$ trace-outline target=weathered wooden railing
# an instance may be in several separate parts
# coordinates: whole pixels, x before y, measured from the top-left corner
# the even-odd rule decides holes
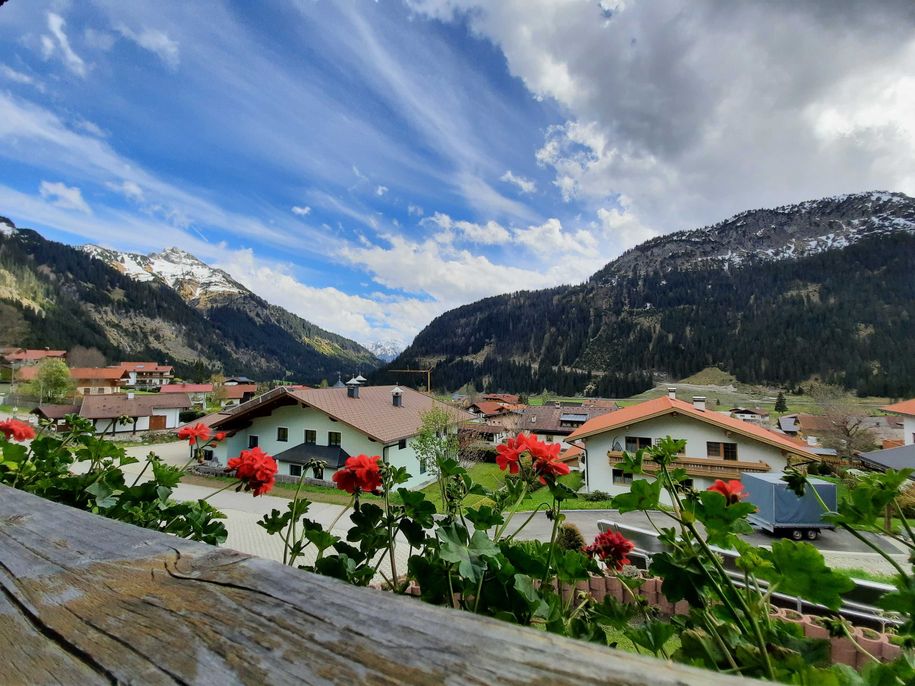
[[[741,478],[743,472],[768,472],[772,470],[769,464],[762,461],[747,461],[727,460],[716,458],[708,458],[679,456],[673,466],[684,468],[689,476],[700,477],[736,479]],[[608,461],[611,467],[614,467],[623,460],[623,453],[619,451],[608,451]],[[659,467],[656,463],[646,460],[643,464],[644,472],[651,474],[657,472]]]
[[[233,551],[185,541],[99,517],[0,486],[0,643],[3,647],[2,684],[188,683],[212,684],[519,684],[663,686],[698,684],[705,686],[757,683],[571,640],[454,610],[430,606],[414,599],[348,585]]]

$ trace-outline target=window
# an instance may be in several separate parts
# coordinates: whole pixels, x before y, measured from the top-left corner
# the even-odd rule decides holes
[[[306,429],[304,433],[304,443],[307,444],[312,444],[310,445],[316,444],[316,431],[314,430]]]
[[[737,444],[733,443],[715,442],[707,442],[707,457],[735,461],[738,459],[737,454]]]
[[[290,476],[302,477],[302,465],[289,465],[289,472]]]
[[[625,436],[625,450],[629,452],[634,452],[638,450],[650,447],[652,443],[652,439],[647,437],[641,437]]]
[[[632,483],[633,479],[633,475],[631,474],[624,473],[623,470],[613,469],[612,472],[612,481],[614,485],[628,485]]]
[[[406,439],[401,439],[398,443],[398,449],[404,449],[407,447],[407,443]]]
[[[341,433],[339,432],[330,431],[328,434],[328,446],[341,446]]]
[[[420,457],[419,464],[419,470],[420,474],[425,474],[427,470],[427,464],[425,459],[421,458]]]
[[[288,442],[288,427],[277,427],[277,442]]]
[[[256,435],[249,435],[248,440],[248,449],[252,449],[258,447],[259,441],[259,437]]]

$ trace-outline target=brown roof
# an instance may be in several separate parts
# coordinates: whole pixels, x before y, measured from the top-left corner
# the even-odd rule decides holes
[[[571,434],[572,439],[582,438],[624,426],[667,414],[677,413],[730,430],[801,456],[818,459],[816,455],[808,449],[793,442],[785,436],[761,427],[753,423],[734,418],[722,413],[698,409],[691,403],[670,398],[665,396],[630,406],[590,420]]]
[[[74,367],[69,370],[71,378],[77,380],[118,380],[126,376],[126,370],[116,367],[92,368],[82,368]],[[22,380],[31,380],[36,378],[39,367],[24,367],[18,371],[18,377]]]
[[[159,389],[159,393],[169,394],[170,393],[210,393],[214,389],[213,384],[209,383],[200,384],[180,383],[175,384],[168,384],[162,385]]]
[[[62,358],[66,356],[66,351],[62,350],[30,349],[17,349],[4,355],[9,362],[20,361],[35,361],[49,357]]]
[[[388,444],[417,434],[421,427],[423,414],[434,408],[442,409],[454,418],[455,422],[462,422],[470,418],[468,414],[428,396],[408,388],[402,388],[402,406],[394,406],[392,400],[393,386],[367,386],[359,388],[359,398],[349,398],[346,388],[333,388],[294,390],[287,388],[277,388],[240,405],[212,423],[211,427],[233,429],[235,424],[244,423],[248,417],[261,416],[268,413],[272,406],[296,401],[325,413],[331,417],[352,427],[381,443]]]
[[[173,371],[173,366],[161,365],[155,362],[121,362],[118,366],[129,371],[148,372],[159,372],[164,373]]]
[[[534,433],[569,435],[578,427],[574,426],[562,426],[562,415],[578,415],[585,418],[578,424],[582,424],[590,419],[608,414],[614,411],[611,407],[586,407],[582,406],[562,407],[553,405],[526,407],[522,412],[518,430]]]
[[[511,404],[520,404],[520,396],[515,394],[510,394],[491,393],[481,395],[483,401],[493,401]]]
[[[504,405],[504,403],[496,401],[481,401],[471,404],[471,408],[476,407],[485,416],[493,416],[506,413],[512,410]]]
[[[80,405],[45,404],[32,409],[30,413],[50,419],[60,419],[69,414],[78,414],[80,409]]]
[[[904,401],[883,407],[881,409],[888,412],[905,415],[915,416],[915,399]]]
[[[167,394],[135,395],[132,399],[125,393],[103,395],[90,395],[84,396],[80,411],[81,416],[88,419],[103,419],[123,416],[136,417],[151,416],[153,409],[186,409],[191,407],[192,403],[186,394]]]
[[[227,385],[223,387],[225,396],[228,399],[241,399],[247,394],[252,394],[256,393],[257,388],[256,384],[237,384],[235,385]]]

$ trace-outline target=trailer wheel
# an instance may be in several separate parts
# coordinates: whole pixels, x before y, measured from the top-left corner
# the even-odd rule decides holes
[[[815,529],[808,529],[806,532],[806,538],[809,540],[817,540],[819,536],[819,530]]]
[[[796,541],[801,541],[804,537],[804,532],[799,529],[793,529],[790,534],[792,539]]]

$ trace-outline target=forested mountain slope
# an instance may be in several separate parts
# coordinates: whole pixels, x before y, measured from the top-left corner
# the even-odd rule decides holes
[[[308,383],[335,377],[336,372],[375,368],[379,360],[357,343],[325,331],[245,290],[212,295],[204,303],[187,299],[173,285],[156,278],[139,280],[84,251],[45,239],[32,230],[14,228],[8,219],[0,236],[0,327],[16,328],[4,343],[67,349],[80,345],[99,348],[110,361],[146,358],[174,364],[184,376],[202,376],[217,370],[262,379],[280,379]]]
[[[747,212],[712,227],[658,237],[620,256],[582,285],[493,297],[448,312],[434,320],[389,367],[398,368],[434,365],[433,385],[452,390],[470,381],[486,389],[525,392],[586,393],[624,397],[651,387],[655,374],[679,379],[709,366],[719,366],[746,382],[791,385],[815,376],[867,394],[897,396],[915,394],[915,357],[910,353],[915,329],[915,200],[902,194],[868,193],[808,202],[793,206]]]

